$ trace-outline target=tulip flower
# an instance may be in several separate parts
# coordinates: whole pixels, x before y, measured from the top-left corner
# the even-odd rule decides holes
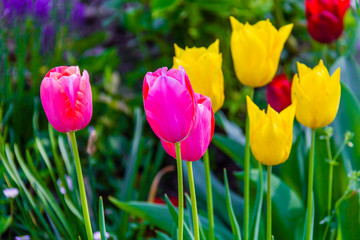
[[[315,129],[323,127],[331,123],[336,116],[339,107],[341,91],[340,78],[340,67],[330,76],[328,71],[321,59],[319,64],[312,69],[303,64],[298,63],[298,70],[299,74],[295,74],[293,81],[292,92],[292,100],[297,102],[296,119],[302,124],[312,129],[311,142],[311,146],[309,156],[307,204],[307,219],[311,219],[313,215],[313,196],[312,198],[314,163],[315,139]],[[312,233],[312,221],[307,221],[305,233],[306,235],[305,239],[310,240]]]
[[[195,240],[199,240],[199,231],[196,200],[195,187],[193,177],[192,167],[191,162],[198,160],[203,156],[207,149],[211,141],[214,131],[215,121],[210,98],[200,94],[196,93],[197,112],[196,121],[193,132],[184,140],[180,142],[181,150],[181,155],[183,160],[187,161],[187,167],[189,180],[191,200],[194,228],[194,236]],[[175,144],[163,141],[161,142],[166,152],[173,157],[176,158],[177,154],[176,151]]]
[[[82,129],[87,126],[91,119],[92,113],[92,99],[91,88],[89,80],[89,75],[85,69],[82,76],[80,73],[79,67],[75,66],[68,67],[64,66],[60,66],[52,69],[47,73],[42,81],[40,88],[41,101],[46,115],[51,125],[59,132],[67,132],[70,138],[71,145],[75,164],[79,187],[81,203],[86,231],[88,240],[92,240],[93,236],[89,213],[85,191],[85,187],[83,179],[79,154],[76,141],[75,131]]]
[[[180,66],[180,70],[174,69],[170,69],[168,72],[166,67],[159,69],[153,73],[149,72],[145,75],[143,86],[143,99],[146,117],[150,126],[156,135],[163,141],[174,143],[180,142],[191,134],[196,118],[196,111],[197,111],[195,95],[185,70]]]
[[[247,95],[247,105],[250,124],[250,144],[251,150],[255,158],[264,165],[277,165],[286,161],[290,153],[293,136],[293,122],[295,114],[295,105],[293,104],[288,107],[280,113],[276,112],[269,104],[268,106],[267,113],[257,107]]]
[[[247,23],[243,24],[238,21],[233,17],[230,17],[230,21],[232,26],[231,45],[231,51],[235,70],[238,80],[244,85],[252,87],[260,87],[264,86],[272,80],[277,70],[281,52],[282,52],[285,42],[289,36],[293,26],[293,24],[289,24],[282,27],[278,30],[274,27],[268,19],[264,21],[259,21],[254,26]]]
[[[298,63],[298,70],[299,74],[295,74],[293,81],[292,92],[292,100],[297,102],[296,119],[302,124],[312,129],[320,128],[328,125],[333,121],[337,113],[339,107],[341,90],[340,79],[340,67],[330,76],[328,71],[321,59],[319,64],[312,69],[308,68],[305,64]]]
[[[267,87],[267,100],[271,107],[278,112],[280,112],[291,104],[291,82],[289,82],[285,74],[280,74],[273,79]]]
[[[178,222],[178,239],[182,240],[183,236],[183,187],[181,151],[181,147],[180,143],[192,133],[196,124],[196,119],[198,108],[196,102],[196,97],[191,85],[188,77],[183,67],[179,65],[179,70],[171,68],[168,72],[166,67],[159,69],[153,73],[149,72],[145,75],[143,86],[143,99],[146,117],[150,126],[156,135],[163,141],[171,143],[175,143],[177,165],[178,183],[179,213]]]
[[[198,109],[196,119],[197,117],[197,122],[191,135],[190,135],[184,140],[180,143],[182,160],[189,161],[197,161],[203,156],[209,145],[213,136],[215,123],[213,111],[211,105],[210,98],[195,92],[197,105]],[[166,152],[174,158],[176,158],[175,145],[169,142],[161,141],[162,144]]]
[[[284,162],[288,159],[291,149],[293,137],[293,125],[295,114],[295,107],[294,103],[279,113],[277,112],[269,105],[266,114],[263,109],[262,111],[252,102],[251,98],[247,96],[247,104],[250,126],[250,144],[251,150],[255,158],[261,163],[268,166],[267,167],[267,240],[271,240],[272,238],[271,230],[272,226],[271,211],[271,169],[273,165],[277,165]],[[258,172],[261,174],[262,170]]]
[[[184,67],[189,77],[192,86],[195,92],[200,93],[211,98],[211,101],[214,113],[222,107],[224,100],[224,79],[222,69],[222,55],[219,51],[219,40],[217,40],[207,48],[203,47],[197,48],[195,47],[182,49],[175,44],[175,56],[173,59],[173,68],[178,69],[180,65]]]
[[[91,89],[88,72],[85,69],[82,76],[80,73],[79,67],[72,66],[70,67],[62,66],[51,69],[42,81],[40,89],[41,101],[46,115],[51,125],[59,132],[70,132],[80,130],[88,125],[92,116],[92,98]]]
[[[329,43],[339,38],[343,31],[343,19],[347,9],[348,9],[351,0],[306,0],[306,5],[305,3],[306,10],[307,26],[310,36],[315,40],[322,43]]]

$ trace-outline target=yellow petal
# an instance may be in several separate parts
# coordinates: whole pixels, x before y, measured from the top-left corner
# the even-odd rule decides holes
[[[174,44],[175,54],[176,57],[181,57],[181,56],[184,51],[185,50],[181,48],[176,44]]]
[[[219,40],[218,38],[215,42],[210,45],[207,49],[209,52],[218,53],[219,53]]]
[[[230,21],[232,28],[233,31],[238,31],[242,29],[243,28],[243,24],[241,23],[233,17],[231,15],[230,17]]]
[[[293,24],[292,23],[281,27],[279,30],[280,39],[281,39],[284,44],[288,38],[289,37],[291,32],[293,28]]]

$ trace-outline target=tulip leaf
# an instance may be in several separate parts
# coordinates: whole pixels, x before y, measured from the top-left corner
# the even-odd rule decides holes
[[[5,232],[10,226],[13,220],[12,216],[5,217],[1,216],[0,219],[0,237],[1,235],[1,234]]]
[[[223,228],[222,225],[230,227],[231,226],[227,212],[228,211],[224,211],[224,206],[226,206],[226,189],[224,185],[218,180],[212,172],[210,172],[212,188],[213,199],[214,205],[215,227],[215,233],[217,233],[219,228]],[[194,174],[194,179],[197,196],[197,199],[199,202],[198,206],[207,206],[207,199],[205,169],[203,162],[201,160],[193,162],[193,171],[197,174]],[[243,199],[239,195],[232,191],[231,192],[233,208],[236,210],[235,213],[236,217],[239,221],[239,225],[242,226],[243,206]],[[187,171],[184,171],[184,179],[188,185],[188,180]],[[185,161],[183,164],[185,170]],[[203,223],[204,228],[207,226]]]
[[[338,222],[338,233],[337,240],[356,239],[360,236],[360,192],[355,190],[345,195],[336,205],[336,214]]]
[[[326,134],[323,129],[319,129],[316,131],[315,144],[314,175],[314,186],[313,191],[314,195],[315,205],[314,228],[318,230],[314,232],[314,239],[322,238],[320,237],[325,230],[326,224],[320,225],[318,224],[322,219],[328,215],[327,210],[328,199],[329,173],[330,163],[329,165],[326,143],[325,139],[321,139],[321,136]],[[340,198],[347,188],[348,182],[347,174],[346,173],[342,159],[337,159],[337,163],[333,168],[332,206],[334,206],[335,201]],[[335,144],[330,144],[332,148],[333,156],[337,150]],[[308,163],[308,159],[306,159],[306,163]],[[331,140],[330,143],[334,143]]]
[[[284,163],[280,165],[280,172],[279,174],[282,180],[294,191],[300,196],[304,199],[306,195],[305,169],[305,162],[307,162],[306,154],[307,150],[305,144],[304,134],[298,134],[298,135],[292,147],[288,160]]]
[[[360,169],[360,161],[357,160],[360,159],[360,105],[359,101],[353,93],[346,84],[342,83],[341,86],[341,98],[338,113],[332,125],[334,128],[334,138],[337,146],[341,146],[344,140],[344,136],[347,131],[352,131],[355,135],[352,141],[354,147],[345,147],[342,154],[344,161],[345,168],[347,173],[349,173],[354,169]],[[360,79],[360,75],[358,77],[354,79]]]
[[[272,212],[273,234],[278,240],[285,239],[283,240],[294,238],[294,231],[297,226],[298,220],[305,216],[305,210],[302,202],[299,196],[287,185],[278,177],[272,173],[271,177],[271,181],[272,207]],[[250,176],[251,186],[252,190],[257,187],[257,182],[259,178],[259,173],[258,169],[252,169],[250,172]],[[243,172],[238,172],[234,175],[242,179],[243,177]],[[265,178],[267,177],[267,173],[263,173]],[[267,193],[267,190],[265,186],[264,192]]]
[[[360,101],[360,86],[359,82],[360,76],[360,68],[353,56],[341,56],[341,57],[337,59],[330,69],[331,73],[335,72],[336,69],[339,68],[341,69],[341,82],[347,85],[355,94],[358,100]]]
[[[212,143],[216,145],[219,149],[227,155],[233,160],[234,160],[237,165],[243,168],[244,166],[244,146],[239,143],[236,141],[230,138],[220,134],[214,134],[213,136]]]
[[[241,236],[240,229],[239,225],[234,213],[233,207],[231,201],[231,195],[230,193],[228,181],[226,169],[224,169],[224,179],[226,191],[226,203],[229,217],[231,224],[231,226],[234,237],[235,240],[241,240]]]
[[[134,201],[124,202],[120,201],[115,198],[110,196],[109,199],[113,204],[122,210],[126,212],[149,221],[151,224],[159,228],[168,233],[171,233],[174,225],[172,217],[166,205],[155,204],[151,203]]]

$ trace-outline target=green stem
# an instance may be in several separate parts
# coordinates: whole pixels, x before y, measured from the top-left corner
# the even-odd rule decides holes
[[[205,173],[206,182],[207,196],[207,206],[208,212],[209,228],[209,232],[208,237],[209,235],[209,240],[214,240],[214,225],[213,208],[213,204],[212,193],[211,182],[210,169],[209,154],[207,149],[204,155]]]
[[[271,170],[272,166],[267,166],[267,240],[271,240],[272,236],[272,220],[271,213],[272,215],[271,206]]]
[[[194,233],[195,240],[200,240],[199,233],[198,215],[197,210],[197,206],[195,188],[193,174],[192,166],[192,162],[188,161],[186,162],[187,166],[188,176],[190,191],[191,200],[192,210],[193,223]]]
[[[313,182],[314,162],[314,158],[315,138],[315,131],[316,130],[312,129],[311,146],[309,155],[309,160],[308,179],[308,183],[307,202],[307,216],[306,235],[306,240],[310,240],[312,235],[311,233],[312,231],[312,225],[313,205],[313,193],[312,195],[313,187]]]
[[[76,170],[80,192],[81,204],[83,212],[85,226],[88,240],[92,240],[93,238],[93,234],[90,219],[88,206],[87,202],[85,189],[83,177],[81,167],[80,159],[78,151],[76,139],[75,132],[71,132],[69,133],[74,156]]]
[[[250,152],[249,131],[249,118],[247,113],[246,118],[246,136],[245,151],[244,168],[245,172],[244,187],[244,234],[244,240],[249,240],[249,210],[250,202],[249,204],[250,196],[250,191],[249,186],[250,180],[249,182],[250,172]],[[255,89],[251,88],[250,89],[249,97],[252,99],[253,97],[254,90]]]
[[[183,238],[183,218],[184,214],[183,205],[183,183],[182,168],[181,151],[180,142],[176,143],[175,144],[176,152],[177,164],[178,184],[178,209],[179,213],[178,220],[178,240],[182,240]]]
[[[334,165],[332,157],[331,149],[330,144],[330,140],[328,139],[326,139],[327,147],[328,156],[328,160],[330,164],[329,169],[329,176],[328,197],[328,206],[327,204],[328,216],[332,215],[331,214],[331,207],[332,193],[333,175],[333,169]],[[329,225],[329,222],[328,223]]]

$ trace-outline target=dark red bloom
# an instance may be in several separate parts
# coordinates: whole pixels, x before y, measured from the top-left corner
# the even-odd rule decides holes
[[[322,43],[329,43],[335,40],[342,34],[343,30],[343,19],[347,9],[348,9],[351,0],[306,0],[306,11],[307,25],[308,31],[311,37],[315,40]]]
[[[281,74],[277,76],[272,80],[272,81],[267,87],[267,100],[271,107],[278,112],[280,112],[291,104],[291,83],[287,78],[285,74]]]
[[[169,199],[172,204],[176,207],[178,207],[178,198],[176,197],[169,196]],[[154,203],[164,205],[166,205],[166,201],[163,199],[159,197],[156,197],[154,201]]]

